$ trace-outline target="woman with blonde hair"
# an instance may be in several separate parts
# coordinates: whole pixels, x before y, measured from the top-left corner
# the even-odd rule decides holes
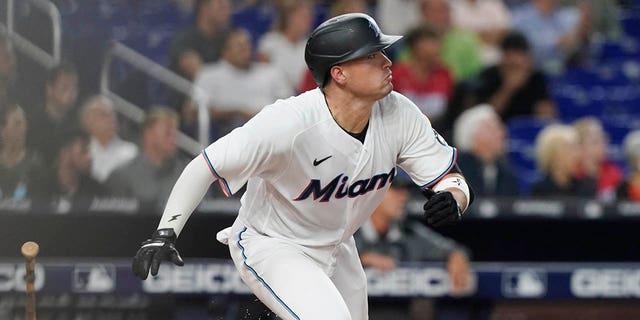
[[[538,135],[535,148],[537,165],[539,170],[542,173],[543,177],[532,185],[531,192],[532,196],[577,197],[594,197],[596,193],[596,183],[594,179],[589,177],[580,178],[576,175],[579,164],[580,150],[578,134],[575,128],[569,125],[557,124],[551,124],[542,130]]]

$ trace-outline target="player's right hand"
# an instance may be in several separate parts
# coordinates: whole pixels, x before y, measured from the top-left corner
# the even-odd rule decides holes
[[[147,278],[150,270],[153,277],[157,275],[162,260],[170,261],[179,266],[183,266],[184,263],[179,253],[175,247],[175,242],[177,238],[173,229],[167,228],[169,229],[160,229],[155,231],[150,239],[147,240],[142,243],[133,260],[132,267],[133,273],[138,277],[143,280]]]

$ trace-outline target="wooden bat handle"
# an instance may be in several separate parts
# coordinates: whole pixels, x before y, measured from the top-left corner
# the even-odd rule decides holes
[[[36,310],[35,287],[35,274],[34,270],[35,266],[35,258],[39,252],[39,246],[37,243],[29,241],[31,242],[26,242],[22,245],[21,250],[22,255],[26,258],[26,292],[25,315],[25,320],[36,320]]]

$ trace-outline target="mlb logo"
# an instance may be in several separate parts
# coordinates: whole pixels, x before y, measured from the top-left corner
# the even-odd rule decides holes
[[[116,275],[115,266],[111,265],[93,264],[91,265],[76,265],[74,271],[73,270],[72,288],[74,292],[85,293],[104,293],[111,292],[115,289]]]
[[[504,271],[502,275],[502,292],[505,297],[526,298],[530,298],[541,297],[545,295],[547,291],[547,273],[541,270],[529,269],[510,269]]]

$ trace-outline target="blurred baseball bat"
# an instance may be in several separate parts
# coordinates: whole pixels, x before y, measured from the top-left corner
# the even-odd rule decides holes
[[[24,243],[21,248],[21,254],[25,257],[26,261],[26,292],[25,315],[25,320],[36,320],[36,311],[35,288],[35,274],[34,270],[35,264],[35,258],[39,251],[39,245],[35,242],[28,241]]]

